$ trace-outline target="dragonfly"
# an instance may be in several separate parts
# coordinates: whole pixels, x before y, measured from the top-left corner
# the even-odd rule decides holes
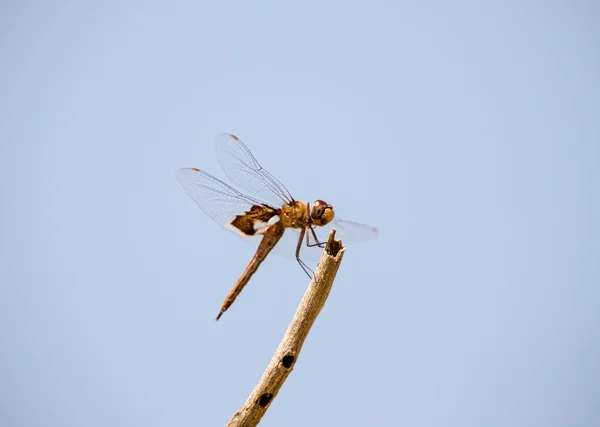
[[[286,187],[270,173],[260,165],[249,149],[245,146],[241,140],[232,134],[225,133],[217,136],[215,142],[219,162],[228,178],[237,186],[253,195],[245,194],[217,178],[197,168],[184,168],[177,171],[176,176],[186,192],[208,216],[212,218],[225,228],[239,235],[249,237],[260,236],[261,240],[253,257],[225,299],[216,320],[220,318],[230,307],[262,263],[288,230],[289,233],[297,232],[295,259],[310,278],[312,271],[300,256],[303,243],[309,248],[323,248],[326,242],[319,239],[316,229],[328,225],[347,231],[360,239],[369,239],[375,237],[378,231],[375,227],[344,220],[334,219],[335,215],[333,206],[320,199],[307,203],[294,199]]]

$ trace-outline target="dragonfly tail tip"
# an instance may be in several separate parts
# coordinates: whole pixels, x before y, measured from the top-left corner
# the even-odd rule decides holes
[[[223,313],[223,311],[220,311],[220,312],[216,318],[215,320],[217,321],[219,320]]]

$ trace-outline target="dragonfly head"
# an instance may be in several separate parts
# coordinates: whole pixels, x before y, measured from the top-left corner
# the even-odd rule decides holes
[[[310,209],[310,216],[312,221],[314,225],[322,226],[328,224],[334,217],[333,206],[328,204],[322,200],[316,200],[312,205]]]

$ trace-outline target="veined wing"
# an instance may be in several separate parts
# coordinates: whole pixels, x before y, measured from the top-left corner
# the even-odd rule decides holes
[[[378,234],[378,229],[372,226],[352,221],[341,219],[334,219],[331,223],[323,227],[317,227],[321,233],[324,233],[326,239],[332,227],[336,228],[336,236],[343,240],[354,241],[359,241],[370,240],[376,238]]]
[[[280,206],[285,203],[291,204],[294,200],[285,186],[259,164],[248,148],[236,136],[225,133],[217,136],[215,142],[219,161],[227,176],[233,183],[246,190],[261,197],[270,202],[275,206]]]
[[[232,227],[231,222],[237,217],[241,216],[246,212],[252,211],[250,226],[259,227],[267,223],[269,219],[275,216],[276,209],[258,199],[243,194],[232,187],[211,175],[195,168],[185,168],[177,171],[176,176],[186,192],[199,206],[204,212],[228,230],[248,235],[238,228]]]

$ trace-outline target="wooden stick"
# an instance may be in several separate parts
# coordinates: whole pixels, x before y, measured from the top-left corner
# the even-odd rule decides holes
[[[335,229],[332,229],[325,248],[317,266],[314,276],[310,283],[291,323],[262,377],[242,407],[233,415],[228,424],[229,427],[253,427],[258,424],[290,373],[293,369],[306,338],[313,324],[324,305],[343,257],[345,249],[340,240],[335,240]]]

